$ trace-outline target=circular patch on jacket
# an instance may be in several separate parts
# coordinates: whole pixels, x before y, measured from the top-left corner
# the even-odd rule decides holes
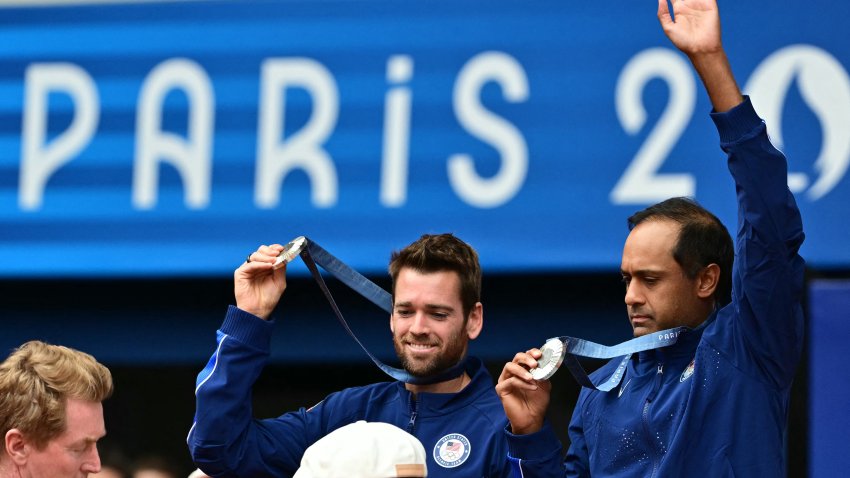
[[[453,433],[445,436],[438,440],[433,450],[434,459],[440,467],[449,468],[453,468],[462,464],[468,459],[471,449],[469,440],[464,435]]]

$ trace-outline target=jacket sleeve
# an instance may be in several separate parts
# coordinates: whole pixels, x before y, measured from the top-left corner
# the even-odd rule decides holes
[[[590,477],[589,453],[584,432],[583,415],[583,409],[581,397],[587,393],[587,389],[582,389],[580,397],[574,410],[568,430],[568,434],[570,439],[570,446],[568,450],[564,461],[564,465],[566,472],[565,476],[572,477]]]
[[[569,476],[583,476],[567,474],[561,455],[562,446],[551,425],[547,422],[540,431],[526,435],[515,435],[510,432],[510,425],[506,425],[505,432],[508,439],[509,450],[508,459],[512,472],[513,478],[525,478],[542,477],[550,478]]]
[[[801,302],[805,263],[797,253],[804,239],[801,217],[794,198],[787,186],[787,164],[784,156],[769,141],[764,123],[755,113],[749,99],[745,98],[742,104],[725,113],[713,113],[712,117],[720,134],[722,148],[728,155],[728,166],[735,182],[738,205],[735,258],[732,277],[733,302],[718,314],[724,323],[716,329],[718,340],[709,339],[719,349],[727,351],[738,368],[747,371],[775,388],[782,389],[790,385],[802,352],[804,326]]]
[[[217,347],[209,362],[198,376],[196,386],[196,415],[187,440],[193,460],[207,474],[217,477],[256,476],[291,476],[297,469],[305,449],[323,435],[323,411],[321,405],[308,412],[303,409],[273,419],[257,420],[252,417],[252,387],[267,361],[273,324],[231,306],[221,328],[217,333]]]

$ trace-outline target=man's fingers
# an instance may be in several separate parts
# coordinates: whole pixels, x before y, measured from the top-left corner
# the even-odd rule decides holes
[[[251,253],[249,257],[250,261],[245,261],[251,263],[259,262],[262,263],[274,263],[278,256],[283,251],[283,247],[279,244],[274,244],[269,246],[265,245],[260,246],[255,252]]]
[[[538,363],[536,359],[541,357],[543,353],[536,349],[531,349],[526,352],[520,352],[515,355],[512,361],[507,363],[503,368],[499,381],[509,378],[511,376],[516,376],[528,381],[534,380],[529,371],[530,370],[537,367]]]
[[[273,262],[252,259],[252,262],[248,263],[244,263],[240,268],[247,272],[254,273],[264,271],[269,271],[273,270]]]
[[[269,260],[267,255],[262,254],[258,252],[254,252],[249,255],[250,262],[246,260],[234,271],[237,275],[242,274],[245,276],[254,276],[273,271],[274,267],[274,259]]]
[[[542,356],[542,352],[535,348],[531,349],[524,353],[521,352],[516,354],[512,362],[517,364],[524,365],[527,369],[531,369],[538,366],[537,358],[538,360]]]
[[[539,358],[543,354],[537,349],[532,348],[525,352],[520,352],[515,355],[512,361],[514,363],[521,363],[525,362],[529,360],[536,361],[536,358]]]
[[[533,378],[527,367],[519,363],[513,362],[509,362],[504,366],[499,378],[499,383],[503,380],[507,380],[513,377],[517,377],[522,380],[528,382],[534,382]]]
[[[658,8],[657,15],[662,25],[670,24],[673,23],[673,19],[668,2],[668,0],[658,0]]]
[[[529,382],[522,380],[515,376],[510,377],[499,381],[495,388],[497,392],[497,395],[504,397],[515,393],[522,390],[529,391],[536,391],[539,387],[536,381]]]

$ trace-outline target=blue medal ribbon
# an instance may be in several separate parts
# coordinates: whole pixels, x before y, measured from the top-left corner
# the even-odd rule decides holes
[[[350,288],[385,311],[391,314],[393,309],[392,296],[383,289],[329,253],[309,238],[305,238],[306,243],[299,254],[327,299],[340,323],[345,330],[364,351],[376,366],[392,378],[407,383],[421,385],[437,383],[456,378],[464,373],[466,360],[462,360],[450,368],[438,374],[426,377],[414,376],[405,370],[389,366],[383,363],[368,350],[357,337],[345,320],[316,265],[320,266]]]
[[[681,334],[692,329],[683,326],[643,335],[614,346],[606,346],[582,339],[566,336],[554,337],[563,342],[565,351],[564,364],[580,385],[596,390],[607,392],[618,386],[624,376],[626,368],[632,354],[664,347],[675,344]],[[594,384],[578,360],[577,356],[600,359],[610,359],[623,356],[622,360],[612,375],[600,384]]]

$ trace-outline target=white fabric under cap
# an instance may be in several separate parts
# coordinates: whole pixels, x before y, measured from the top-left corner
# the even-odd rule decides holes
[[[327,435],[310,446],[303,455],[300,467],[292,478],[368,478],[427,477],[426,454],[423,446],[417,438],[397,427],[386,423],[359,421],[340,428]]]

